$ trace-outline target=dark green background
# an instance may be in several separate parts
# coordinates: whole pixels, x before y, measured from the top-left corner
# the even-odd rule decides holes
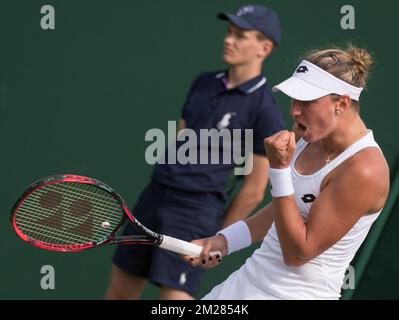
[[[224,68],[221,58],[223,38],[227,24],[214,18],[219,11],[234,11],[247,1],[178,0],[168,1],[93,0],[47,1],[25,0],[1,0],[0,5],[0,175],[2,180],[0,192],[0,253],[0,299],[102,299],[107,282],[113,248],[103,248],[75,254],[49,253],[26,245],[13,234],[7,218],[13,203],[27,185],[39,178],[58,173],[74,173],[94,177],[115,187],[131,207],[148,181],[152,167],[145,163],[144,152],[149,143],[144,140],[145,132],[152,128],[167,129],[167,120],[177,120],[191,80],[198,72]],[[274,8],[280,16],[283,28],[282,44],[266,62],[264,71],[271,86],[289,76],[304,52],[312,48],[351,42],[369,49],[375,58],[374,70],[367,89],[362,98],[362,114],[368,126],[372,128],[392,167],[398,154],[396,124],[399,113],[397,103],[398,48],[396,23],[399,6],[396,1],[328,1],[306,0],[300,1],[258,1]],[[392,214],[371,260],[370,265],[355,297],[366,298],[399,298],[398,274],[399,260],[395,246],[398,241],[396,216]],[[251,252],[251,248],[225,259],[223,266],[208,272],[199,294],[199,298],[239,266]],[[55,6],[56,30],[43,31],[40,27],[40,7],[46,4]],[[342,30],[340,26],[340,9],[345,4],[354,5],[356,12],[356,30]],[[47,264],[55,267],[56,289],[44,291],[40,287],[41,267]],[[148,299],[157,299],[155,287],[150,285],[143,296]],[[289,100],[278,94],[278,100],[288,116]]]

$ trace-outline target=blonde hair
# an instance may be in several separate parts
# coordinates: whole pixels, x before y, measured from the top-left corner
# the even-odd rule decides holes
[[[338,78],[352,85],[365,88],[368,77],[369,76],[370,68],[373,62],[371,55],[364,49],[358,48],[351,44],[349,44],[344,48],[335,47],[322,50],[314,50],[308,53],[305,57],[305,59],[323,69]],[[351,101],[353,106],[358,107],[358,103],[355,101]]]

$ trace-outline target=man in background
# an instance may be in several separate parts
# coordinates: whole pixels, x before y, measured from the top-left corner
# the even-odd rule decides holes
[[[220,155],[218,164],[159,164],[155,166],[150,183],[141,195],[134,209],[137,219],[149,228],[157,232],[189,241],[214,235],[218,230],[247,217],[263,199],[268,179],[268,160],[265,154],[263,143],[264,139],[283,129],[284,125],[282,114],[262,73],[263,62],[280,42],[281,31],[278,17],[273,10],[259,5],[250,5],[240,8],[235,14],[219,13],[218,18],[229,22],[227,33],[224,39],[223,61],[229,66],[227,70],[200,74],[193,82],[182,111],[178,132],[183,133],[185,128],[193,129],[199,137],[201,129],[231,130],[236,129],[253,129],[252,169],[250,173],[240,177],[242,181],[241,187],[226,208],[229,196],[240,181],[234,175],[235,163],[222,163],[222,154],[234,150],[223,150],[223,143],[217,151]],[[160,286],[160,299],[193,299],[198,289],[204,270],[200,268],[195,268],[180,259],[179,255],[151,246],[139,246],[119,245],[113,258],[113,267],[106,295],[106,299],[139,299],[148,281]],[[199,155],[202,148],[208,148],[209,153],[216,151],[199,143],[196,146]],[[128,224],[123,234],[131,234],[137,232]],[[245,139],[242,134],[240,144],[245,144]],[[183,143],[177,140],[177,147]]]

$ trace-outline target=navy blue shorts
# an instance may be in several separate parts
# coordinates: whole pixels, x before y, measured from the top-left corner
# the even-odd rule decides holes
[[[133,211],[133,215],[145,226],[156,232],[188,241],[214,235],[220,228],[223,216],[225,202],[219,197],[214,194],[206,193],[189,193],[165,187],[153,181],[142,193]],[[149,279],[152,283],[173,288],[184,291],[194,296],[199,287],[204,270],[198,267],[193,267],[181,259],[179,255],[154,246],[140,245],[118,245],[113,258],[113,264],[133,275]],[[123,235],[140,234],[129,222],[125,227]]]

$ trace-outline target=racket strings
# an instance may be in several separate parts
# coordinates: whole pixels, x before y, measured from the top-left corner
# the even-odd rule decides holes
[[[67,219],[63,219],[62,224],[52,223],[49,217],[52,218],[50,213],[44,214],[32,205],[29,209],[32,215],[24,215],[22,220],[20,215],[17,224],[22,229],[29,230],[29,228],[32,230],[43,233],[42,236],[47,235],[51,237],[53,235],[54,239],[61,236],[69,236],[71,230],[76,226],[76,222],[73,223]],[[104,233],[104,228],[100,228],[95,224],[91,227],[87,226],[83,223],[78,224],[80,232],[75,234],[82,237],[82,241],[88,241],[92,239],[89,236],[93,230],[101,234],[100,236],[106,236],[109,232]],[[114,220],[111,225],[116,225],[120,222]]]
[[[111,233],[119,224],[123,216],[123,212],[119,203],[112,195],[103,190],[88,184],[74,183],[71,182],[48,185],[34,191],[27,197],[19,208],[16,214],[16,223],[19,229],[29,237],[46,243],[64,245],[71,245],[82,244],[90,242],[97,242],[108,237]]]
[[[117,211],[121,208],[118,206],[110,207],[106,212],[101,205],[96,208],[99,210],[91,210],[91,208],[87,208],[91,213],[89,216],[83,212],[80,216],[67,214],[71,209],[71,203],[75,203],[76,199],[80,200],[85,198],[82,196],[77,194],[73,197],[64,197],[69,200],[57,205],[58,210],[54,213],[52,208],[45,208],[42,201],[40,209],[37,206],[37,202],[41,200],[41,195],[33,194],[24,201],[30,205],[30,209],[34,214],[35,217],[41,217],[44,221],[38,220],[45,224],[49,224],[55,226],[62,224],[63,226],[71,229],[76,226],[80,226],[83,231],[85,228],[84,222],[92,216],[99,221],[105,219],[112,225],[116,225],[120,222],[120,217],[109,216],[109,209]],[[92,226],[99,231],[105,230],[96,224]],[[44,223],[46,219],[48,223]]]
[[[61,245],[69,242],[75,244],[77,239],[81,243],[87,243],[93,240],[90,238],[81,236],[77,234],[71,236],[71,234],[67,232],[60,230],[51,230],[51,227],[45,226],[46,230],[43,230],[43,225],[35,224],[20,223],[19,228],[23,230],[25,228],[30,230],[28,231],[35,235],[31,237],[37,240],[48,243]]]
[[[55,203],[49,199],[50,200],[44,199],[43,201],[43,195],[36,192],[30,195],[25,201],[33,200],[35,201],[31,201],[32,206],[35,206],[36,201],[41,201],[41,207],[38,209],[46,211],[46,207],[42,204],[46,204],[49,203],[55,205],[51,207],[47,211],[52,211],[53,207],[57,206],[63,210],[63,211],[70,210],[71,203],[75,203],[75,201],[86,200],[89,196],[91,197],[93,196],[87,193],[81,193],[73,192],[70,187],[69,189],[65,189],[65,193],[61,195],[63,195],[63,199],[68,200],[62,203]],[[120,205],[115,201],[114,205],[110,204],[105,205],[105,202],[100,199],[100,201],[96,202],[96,210],[90,213],[99,220],[104,219],[104,217],[108,217],[110,221],[114,220],[119,222],[120,218],[121,217],[109,216],[109,212],[114,210],[116,211],[120,211]],[[58,190],[53,188],[54,186],[50,185],[48,189],[51,191],[57,192]],[[85,220],[85,217],[80,217],[76,214],[75,218],[82,221]],[[113,200],[113,198],[110,199]]]
[[[55,223],[51,223],[51,219],[45,218],[47,219],[39,220],[25,217],[25,222],[17,224],[23,231],[33,238],[37,238],[44,241],[45,240],[52,243],[60,243],[77,242],[75,241],[83,242],[94,241],[92,240],[108,236],[109,232],[104,232],[104,230],[97,228],[93,228],[93,223],[89,217],[83,224],[73,225],[69,222],[65,222],[67,216],[63,216],[63,221],[58,225]],[[29,231],[35,233],[29,235]],[[38,217],[42,217],[40,214]]]
[[[57,244],[61,244],[76,243],[77,240],[79,244],[80,243],[85,243],[93,241],[93,236],[88,232],[92,232],[92,230],[87,230],[86,235],[82,228],[78,232],[72,233],[70,227],[68,231],[64,230],[67,228],[62,228],[48,224],[43,221],[39,223],[35,220],[25,218],[25,222],[21,222],[17,223],[18,228],[25,234],[31,238],[45,242]]]
[[[24,221],[39,225],[44,227],[49,226],[56,227],[63,227],[66,229],[70,230],[78,226],[80,231],[86,230],[91,232],[92,231],[100,232],[104,232],[104,228],[98,225],[93,223],[91,226],[87,226],[86,221],[92,218],[90,216],[85,220],[71,220],[68,216],[61,213],[61,219],[55,213],[54,218],[51,212],[44,210],[39,211],[36,207],[32,206],[29,208],[31,215],[24,215]],[[110,219],[105,220],[110,223],[110,226],[116,226],[120,220]],[[23,220],[19,222],[23,225]],[[26,226],[30,226],[27,223]]]

